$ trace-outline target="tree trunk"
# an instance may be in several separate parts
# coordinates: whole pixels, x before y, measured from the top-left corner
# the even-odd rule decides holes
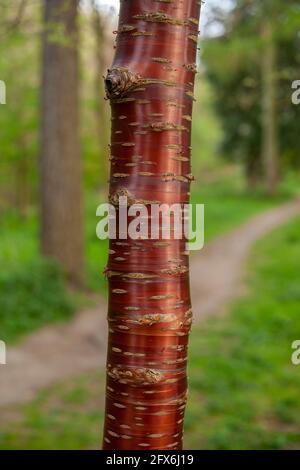
[[[105,53],[107,46],[105,34],[105,22],[97,4],[96,0],[93,0],[92,5],[93,9],[92,22],[96,46],[96,51],[95,55],[96,63],[95,89],[96,105],[96,117],[97,131],[100,153],[101,154],[105,153],[109,142],[109,114],[103,101],[104,90],[102,78],[106,72],[106,66]],[[105,176],[104,180],[107,181],[108,175],[108,165],[105,159],[102,163]]]
[[[186,240],[171,239],[166,241],[160,239],[122,239],[110,240],[110,251],[107,273],[109,284],[109,303],[108,312],[109,334],[107,369],[106,412],[103,449],[181,449],[183,422],[187,393],[186,365],[188,336],[191,322],[191,309],[189,288],[188,257],[185,246]],[[191,122],[200,1],[186,0],[180,2],[154,2],[150,0],[122,1],[117,38],[117,47],[114,62],[106,77],[106,90],[111,102],[112,116],[110,202],[117,207],[121,196],[126,196],[129,207],[135,203],[147,205],[161,203],[185,203],[189,201],[190,179],[190,154]]]
[[[254,156],[249,156],[246,162],[246,168],[245,166],[246,174],[247,186],[249,191],[252,191],[256,189],[259,181],[260,175],[260,158],[258,158]]]
[[[42,112],[41,149],[41,217],[42,223],[41,236],[42,254],[57,259],[72,282],[81,282],[83,271],[83,236],[82,213],[81,174],[79,133],[78,64],[78,33],[77,20],[78,0],[44,0],[44,12],[45,30],[43,36]]]
[[[279,153],[278,132],[277,111],[276,107],[277,91],[276,64],[277,60],[276,53],[276,45],[274,41],[271,21],[264,18],[263,27],[263,35],[264,47],[262,57],[262,146],[262,160],[264,163],[265,174],[266,178],[267,192],[270,196],[274,196],[277,192],[279,180]]]

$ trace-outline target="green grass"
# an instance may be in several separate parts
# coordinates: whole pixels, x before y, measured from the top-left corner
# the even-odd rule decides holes
[[[65,287],[63,277],[58,266],[55,262],[41,258],[38,253],[37,241],[37,229],[35,220],[32,214],[25,221],[21,220],[15,213],[9,212],[1,219],[0,228],[0,263],[2,268],[0,272],[0,333],[1,339],[11,343],[22,336],[42,326],[46,323],[70,318],[75,308],[75,297],[71,298]]]
[[[68,291],[59,267],[53,262],[42,258],[39,254],[38,229],[38,223],[36,211],[31,211],[26,218],[20,218],[16,212],[10,211],[2,215],[0,221],[0,263],[2,267],[0,277],[0,335],[1,339],[11,343],[48,323],[68,320],[81,305],[89,301],[84,294]],[[91,291],[105,291],[105,281],[103,273],[107,255],[107,242],[98,240],[95,235],[96,219],[95,213],[98,203],[97,197],[94,193],[88,200],[86,212],[86,255],[88,260],[86,268],[87,286]]]
[[[1,417],[0,428],[0,449],[14,450],[19,449],[33,450],[55,449],[59,450],[64,449],[74,450],[79,449],[95,449],[100,447],[102,429],[101,424],[103,420],[103,392],[105,385],[105,376],[96,372],[92,374],[86,374],[78,378],[69,380],[53,387],[43,392],[31,403],[13,411],[14,417],[6,430],[5,418],[10,416],[9,411]]]
[[[74,310],[74,303],[64,286],[63,278],[57,265],[53,262],[43,259],[37,258],[21,266],[18,266],[13,269],[0,271],[0,327],[1,339],[11,343],[17,338],[42,326],[46,323],[57,321],[70,318]]]
[[[300,379],[300,368],[291,364],[291,343],[300,336],[300,298],[299,275],[300,245],[300,218],[279,229],[258,243],[251,256],[247,278],[247,295],[234,303],[228,315],[218,318],[212,318],[194,329],[191,339],[189,377],[190,383],[190,397],[186,416],[185,447],[197,449],[292,449],[300,447],[300,406],[299,401]],[[42,393],[31,403],[14,410],[14,419],[9,425],[3,416],[0,425],[0,449],[11,449],[79,449],[99,447],[103,409],[104,375],[95,372],[62,383]]]
[[[0,263],[6,267],[6,271],[13,271],[39,258],[39,230],[38,215],[36,210],[31,210],[26,217],[21,218],[16,212],[12,211],[3,212],[0,217]],[[96,226],[97,222],[96,211],[97,206],[104,200],[104,196],[99,195],[95,192],[89,192],[86,197],[85,216],[85,237],[86,279],[87,287],[94,291],[105,289],[103,270],[106,262],[108,245],[106,241],[98,240],[96,236]]]
[[[192,333],[190,365],[189,371],[191,392],[186,422],[186,444],[187,448],[228,449],[267,449],[300,448],[300,407],[299,402],[300,376],[298,368],[291,364],[291,343],[300,336],[300,298],[299,275],[300,245],[300,219],[280,229],[258,244],[252,254],[248,279],[249,294],[234,305],[231,314],[224,318],[212,318]]]

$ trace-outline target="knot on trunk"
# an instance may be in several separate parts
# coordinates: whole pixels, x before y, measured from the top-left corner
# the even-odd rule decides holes
[[[140,80],[140,76],[126,68],[117,67],[109,70],[105,79],[105,85],[107,97],[108,99],[112,99],[119,98],[125,95],[129,91],[135,88],[139,84]]]
[[[118,382],[125,383],[130,383],[136,385],[145,384],[143,385],[156,384],[162,381],[163,377],[162,373],[158,370],[143,368],[134,367],[128,368],[120,366],[114,367],[108,367],[108,375],[114,380]]]

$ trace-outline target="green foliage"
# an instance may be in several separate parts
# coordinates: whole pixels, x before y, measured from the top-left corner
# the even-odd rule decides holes
[[[196,79],[196,84],[195,88],[197,101],[194,103],[192,133],[192,163],[193,173],[197,179],[202,181],[205,173],[217,171],[219,166],[223,164],[219,154],[219,144],[223,136],[220,121],[213,104],[213,90],[205,74],[200,72]]]
[[[299,165],[300,161],[297,150],[299,143],[298,123],[300,118],[300,107],[292,104],[291,99],[291,87],[292,81],[298,79],[300,72],[300,59],[299,50],[300,38],[298,33],[299,27],[300,10],[298,2],[291,0],[284,2],[276,0],[265,1],[255,0],[235,0],[233,9],[225,15],[222,22],[223,32],[221,36],[204,41],[203,48],[203,59],[213,90],[217,113],[221,119],[223,130],[222,153],[230,160],[242,162],[246,167],[248,175],[258,177],[262,172],[261,152],[262,130],[261,107],[263,90],[262,86],[261,65],[264,58],[264,27],[266,16],[271,23],[274,33],[270,40],[275,43],[277,51],[277,69],[273,71],[277,82],[277,94],[276,103],[278,112],[279,138],[282,166]]]
[[[41,38],[40,33],[43,29],[41,10],[42,2],[28,1],[19,22],[15,24],[18,13],[18,8],[7,0],[2,0],[0,7],[0,79],[6,83],[7,103],[0,106],[0,130],[1,152],[0,191],[0,208],[14,207],[24,213],[32,205],[39,205],[37,190],[39,178],[38,166],[40,121],[41,63],[40,46]],[[82,9],[81,14],[82,41],[80,45],[80,50],[82,62],[81,73],[81,135],[84,187],[94,189],[104,185],[107,179],[108,150],[106,141],[100,142],[97,134],[98,130],[97,117],[95,110],[97,100],[95,82],[99,74],[99,93],[102,78],[94,64],[95,45],[92,39],[92,33],[89,16]],[[53,41],[67,47],[69,40],[61,29],[59,24],[51,25]],[[101,97],[108,116],[109,112],[109,105]],[[109,125],[109,116],[106,121],[103,126]]]
[[[37,258],[30,262],[8,270],[3,269],[0,274],[0,325],[1,337],[3,340],[11,342],[22,335],[51,322],[69,318],[73,311],[73,306],[65,290],[62,276],[57,265],[53,262]]]
[[[294,175],[290,178],[285,178],[282,183],[278,197],[272,198],[266,198],[264,193],[261,189],[250,191],[245,190],[243,175],[240,167],[224,165],[219,165],[218,171],[216,168],[213,172],[204,173],[201,180],[202,184],[195,184],[192,189],[192,203],[205,204],[205,243],[215,237],[233,229],[257,213],[267,209],[273,207],[298,194],[299,182],[299,178]]]
[[[0,222],[0,263],[2,267],[0,278],[0,328],[1,338],[9,342],[19,339],[23,335],[32,332],[45,324],[61,320],[67,320],[80,305],[83,299],[75,293],[67,293],[63,277],[57,264],[40,257],[39,252],[38,229],[38,216],[35,210],[30,211],[24,219],[15,211],[11,210],[3,213]],[[104,197],[99,197],[98,193],[90,192],[86,201],[85,248],[87,261],[86,266],[86,284],[89,289],[98,293],[100,289],[104,294],[106,287],[106,282],[103,271],[107,261],[107,241],[98,240],[96,236],[96,226],[97,222],[96,209]]]
[[[16,13],[7,2],[2,6],[3,17],[1,15],[0,32],[0,79],[6,82],[7,101],[6,105],[0,106],[0,130],[1,150],[0,207],[13,206],[23,209],[35,197],[37,176],[37,166],[38,120],[39,109],[38,98],[39,67],[38,63],[39,47],[39,36],[28,32],[27,28],[21,28],[17,26],[13,26]],[[29,4],[27,10],[26,21],[31,22],[37,20],[38,14],[37,5]]]
[[[62,274],[54,261],[42,259],[38,253],[39,249],[37,235],[38,231],[37,218],[35,211],[30,212],[27,217],[22,219],[15,211],[7,211],[2,217],[0,223],[0,262],[3,267],[0,274],[0,326],[1,338],[9,342],[17,340],[23,335],[32,331],[50,322],[68,319],[73,313],[75,306],[74,302],[67,293]]]
[[[38,216],[35,210],[30,211],[25,218],[21,218],[15,210],[3,212],[0,222],[0,264],[6,268],[1,270],[0,281],[0,326],[1,338],[8,341],[18,339],[21,335],[31,332],[43,325],[51,322],[70,318],[76,307],[81,305],[81,298],[76,294],[67,294],[65,283],[57,265],[40,257],[38,236],[39,226]],[[106,283],[103,271],[107,261],[107,251],[108,243],[97,239],[95,231],[97,222],[96,209],[104,198],[92,191],[86,199],[85,244],[87,277],[86,282],[88,290],[105,292]]]

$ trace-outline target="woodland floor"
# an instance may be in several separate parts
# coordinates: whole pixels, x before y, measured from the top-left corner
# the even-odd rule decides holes
[[[1,368],[0,385],[0,405],[2,418],[13,418],[13,405],[32,400],[38,392],[62,380],[77,376],[89,370],[103,370],[105,364],[106,346],[106,304],[105,299],[98,297],[94,307],[81,311],[69,324],[48,326],[32,334],[15,347],[9,348],[7,360],[8,365]],[[208,243],[201,252],[191,257],[191,286],[194,317],[194,321],[198,322],[209,316],[223,314],[231,301],[243,293],[243,269],[251,248],[256,241],[277,227],[287,222],[300,213],[300,200],[298,199],[254,217],[236,229]]]

